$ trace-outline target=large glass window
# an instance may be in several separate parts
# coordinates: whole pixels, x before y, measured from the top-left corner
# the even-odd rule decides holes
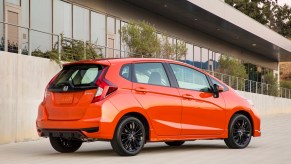
[[[91,12],[91,42],[98,45],[105,46],[106,44],[105,45],[106,36],[105,38],[106,30],[105,31],[106,24],[105,26],[106,20],[105,15],[99,13],[93,12]]]
[[[115,34],[115,19],[111,17],[107,17],[107,34]]]
[[[209,50],[208,53],[209,59],[207,63],[208,63],[208,68],[207,68],[209,71],[213,71],[214,64],[213,61],[213,53],[214,55],[213,51]]]
[[[29,27],[29,0],[22,0],[21,3],[21,13],[22,11],[21,18],[21,25],[24,27]],[[23,38],[21,38],[21,42],[22,42],[20,46],[21,52],[23,54],[28,55],[28,48],[29,50],[28,40],[29,36],[28,35],[28,29],[22,28],[21,29],[21,33],[23,33],[19,36]]]
[[[31,28],[34,29],[42,31],[51,33],[52,31],[52,1],[44,0],[31,0]]]
[[[120,38],[121,40],[120,36],[121,37],[119,32],[121,23],[120,23],[121,21],[120,20],[116,20],[116,35],[115,39],[116,37],[115,41],[116,45],[115,43],[115,49],[118,49],[116,50],[115,51],[115,56],[116,58],[120,58],[121,56],[121,55],[120,51],[117,51],[121,49],[121,42]]]
[[[193,51],[193,45],[188,43],[186,43],[187,50],[186,55],[186,63],[193,65],[194,65],[193,58],[194,60]]]
[[[31,28],[37,30],[49,33],[52,33],[52,1],[44,0],[30,0],[31,6],[30,10],[31,16]],[[48,50],[51,50],[52,46],[52,35],[40,32],[34,31],[32,29],[31,36],[31,43],[32,55],[36,54],[40,51],[44,52]],[[41,6],[46,6],[44,7],[39,7]]]
[[[54,20],[54,24],[53,30],[55,34],[63,34],[64,36],[65,37],[72,38],[72,5],[68,3],[64,2],[60,0],[54,0],[53,16]]]
[[[209,61],[208,54],[208,49],[203,48],[201,49],[202,53],[201,51],[202,56],[201,54],[202,59],[201,57],[202,66],[202,69],[206,69],[204,70],[208,69],[208,59]]]
[[[215,55],[214,64],[214,71],[218,71],[219,67],[219,62],[221,55],[220,53],[216,53]]]
[[[202,68],[201,59],[201,48],[197,46],[194,46],[194,66],[198,68]]]
[[[20,0],[6,0],[6,2],[17,5],[21,6],[20,5]]]
[[[121,42],[121,51],[122,49],[121,57],[124,58],[128,57],[130,54],[126,52],[130,51],[129,50],[128,46],[126,44],[122,39]],[[122,21],[121,24],[121,28],[127,25],[127,23]]]
[[[163,66],[161,63],[142,63],[138,64],[135,64],[134,74],[135,78],[135,81],[139,83],[150,84],[155,85],[166,86],[170,86],[169,83],[169,81]]]
[[[4,24],[2,23],[0,23],[0,51],[4,51]],[[4,14],[4,6],[3,8],[4,4],[4,1],[2,0],[0,0],[0,21],[4,22],[3,16]]]
[[[89,10],[84,8],[79,7],[74,5],[73,8],[73,38],[78,40],[89,41]]]
[[[174,73],[178,83],[179,87],[184,89],[188,89],[200,91],[208,91],[210,87],[209,83],[207,79],[206,75],[191,68],[179,65],[174,64],[170,64],[171,67]]]

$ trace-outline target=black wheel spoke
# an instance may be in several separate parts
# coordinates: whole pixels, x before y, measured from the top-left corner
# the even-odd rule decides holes
[[[251,137],[251,129],[248,121],[244,118],[240,118],[236,120],[237,121],[233,124],[232,133],[233,139],[235,143],[241,146],[243,146],[248,143]]]
[[[132,152],[136,151],[140,149],[142,145],[141,143],[143,139],[143,131],[141,127],[138,122],[132,121],[128,122],[127,122],[123,127],[121,134],[121,142],[124,148],[128,151]]]

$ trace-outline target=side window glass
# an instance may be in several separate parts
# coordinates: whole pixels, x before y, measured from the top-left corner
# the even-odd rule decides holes
[[[209,91],[210,86],[208,81],[206,75],[200,72],[190,68],[183,66],[174,64],[170,64],[171,67],[177,80],[179,87],[180,88],[193,90],[202,91]]]
[[[163,66],[161,63],[139,63],[134,65],[134,71],[135,81],[138,83],[150,84],[155,85],[166,86],[170,86],[169,81]]]
[[[120,71],[120,76],[128,80],[132,80],[130,78],[130,65],[129,64],[122,66],[122,67]]]

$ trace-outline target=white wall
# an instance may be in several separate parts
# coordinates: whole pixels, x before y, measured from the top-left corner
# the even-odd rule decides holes
[[[42,101],[45,87],[49,81],[61,68],[54,62],[47,59],[22,55],[4,52],[0,52],[0,144],[33,140],[38,138],[36,131],[35,122],[37,114],[37,109],[40,102]],[[261,115],[283,113],[291,113],[291,99],[278,98],[270,96],[256,94],[245,92],[239,92],[244,96],[252,100]]]
[[[49,81],[60,69],[58,65],[48,59],[41,58],[9,53],[0,51],[0,144],[30,140],[38,138],[36,133],[35,122],[37,114],[38,105],[42,101],[45,87]]]
[[[252,100],[254,104],[254,106],[260,115],[266,115],[284,113],[291,113],[291,99],[282,98],[264,95],[246,92],[240,91],[238,91],[241,95],[248,99]]]

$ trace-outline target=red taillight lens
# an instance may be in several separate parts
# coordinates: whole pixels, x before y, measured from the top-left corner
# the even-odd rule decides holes
[[[117,90],[118,89],[114,84],[107,80],[103,78],[102,78],[100,79],[99,79],[96,83],[98,87],[94,98],[93,97],[92,103],[98,102],[99,101],[103,99],[107,96],[111,94]]]
[[[59,74],[59,73],[55,75],[50,81],[47,85],[45,89],[45,91],[43,101],[42,103],[45,104],[46,99],[47,95],[47,90],[50,85],[56,78]]]

